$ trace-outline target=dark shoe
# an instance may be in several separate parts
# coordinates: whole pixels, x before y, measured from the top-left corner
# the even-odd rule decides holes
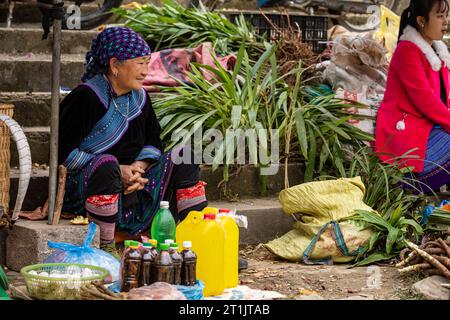
[[[248,264],[247,260],[244,259],[240,257],[238,257],[238,270],[239,272],[248,268]]]
[[[119,260],[120,260],[120,255],[116,247],[115,242],[113,242],[108,244],[102,245],[101,244],[100,249],[112,255]]]

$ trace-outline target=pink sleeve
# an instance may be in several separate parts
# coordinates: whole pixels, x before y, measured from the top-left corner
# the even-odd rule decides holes
[[[441,125],[444,130],[450,134],[450,112],[447,107],[442,102],[439,97],[435,95],[434,91],[428,81],[425,72],[420,56],[420,52],[414,48],[412,44],[401,43],[398,47],[396,54],[391,61],[392,67],[396,72],[406,93],[413,103],[416,109],[435,124]]]

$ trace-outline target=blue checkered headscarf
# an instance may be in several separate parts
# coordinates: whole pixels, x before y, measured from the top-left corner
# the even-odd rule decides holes
[[[106,29],[97,35],[92,42],[91,50],[86,55],[86,59],[85,72],[82,77],[81,81],[85,82],[100,73],[106,72],[108,68],[109,60],[114,57],[120,60],[126,60],[149,55],[151,51],[148,45],[142,37],[131,29],[124,27],[112,27]]]

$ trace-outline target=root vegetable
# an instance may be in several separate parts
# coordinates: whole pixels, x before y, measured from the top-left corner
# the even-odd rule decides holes
[[[440,248],[429,248],[423,249],[423,251],[431,255],[438,254],[443,254],[445,253],[444,249],[443,249],[439,247]]]
[[[400,269],[399,272],[407,272],[416,271],[425,270],[433,268],[433,266],[428,263],[420,263],[422,264],[417,264],[407,267]]]
[[[426,275],[430,276],[435,275],[444,276],[444,275],[440,270],[436,269],[429,269],[431,270],[426,270],[424,271]]]
[[[439,248],[441,247],[439,243],[435,241],[429,241],[425,243],[421,249],[425,249],[430,247],[434,247]]]
[[[96,281],[92,283],[98,291],[107,295],[113,298],[121,299],[121,297],[119,294],[115,293],[114,293],[109,290],[102,284],[98,281]]]
[[[445,251],[447,256],[450,257],[450,249],[444,241],[440,238],[437,240],[440,245]]]
[[[83,290],[85,295],[91,295],[98,298],[105,300],[120,300],[122,299],[118,298],[111,296],[111,295],[100,292],[94,285],[88,284],[89,285],[85,285],[82,289]]]
[[[405,256],[407,252],[410,252],[410,249],[409,248],[405,248],[400,252],[400,256],[399,254],[401,261],[405,260]]]
[[[403,267],[409,264],[413,259],[417,257],[417,253],[413,251],[413,252],[410,253],[407,258],[400,262],[395,265],[395,267]]]
[[[432,256],[444,265],[449,269],[450,269],[450,258],[448,258],[440,256]]]
[[[450,271],[441,263],[436,259],[426,252],[418,247],[418,246],[410,242],[406,241],[407,246],[414,250],[422,257],[428,262],[442,272],[442,273],[446,278],[450,279]]]

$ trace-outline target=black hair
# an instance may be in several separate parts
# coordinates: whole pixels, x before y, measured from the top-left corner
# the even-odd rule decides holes
[[[433,7],[438,2],[440,6],[439,12],[443,13],[449,10],[449,5],[448,0],[411,0],[409,7],[405,9],[401,15],[400,27],[399,32],[398,38],[399,40],[406,26],[409,25],[413,27],[418,30],[417,17],[422,16],[428,21],[429,19],[429,15]]]

